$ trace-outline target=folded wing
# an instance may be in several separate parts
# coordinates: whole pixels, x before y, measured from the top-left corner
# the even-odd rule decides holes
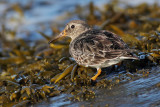
[[[104,62],[108,60],[111,60],[115,58],[130,59],[134,59],[134,58],[131,53],[129,48],[128,47],[123,41],[120,37],[110,32],[101,30],[90,30],[86,32],[80,35],[82,36],[76,40],[72,42],[73,48],[71,49],[72,51],[71,55],[76,59],[79,64],[84,65],[88,64],[89,65],[94,65],[99,63],[99,64]]]

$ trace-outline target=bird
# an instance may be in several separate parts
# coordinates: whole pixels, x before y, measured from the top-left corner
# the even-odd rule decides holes
[[[51,43],[58,40],[59,38],[67,36],[71,38],[71,41],[69,45],[69,52],[72,58],[74,58],[74,59],[78,65],[86,67],[96,68],[97,69],[97,73],[91,78],[92,81],[96,81],[97,77],[100,75],[102,70],[100,69],[107,67],[117,64],[126,59],[138,59],[137,57],[132,54],[132,49],[129,49],[128,45],[121,39],[121,37],[109,31],[105,30],[95,29],[89,26],[85,21],[79,20],[72,20],[67,24],[62,32],[56,37],[49,42],[50,43]]]

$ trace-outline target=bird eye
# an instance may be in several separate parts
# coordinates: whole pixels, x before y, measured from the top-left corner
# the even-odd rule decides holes
[[[75,29],[75,25],[71,25],[72,30],[74,27]]]

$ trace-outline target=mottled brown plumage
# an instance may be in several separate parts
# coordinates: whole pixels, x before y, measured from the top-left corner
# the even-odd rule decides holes
[[[70,22],[69,22],[62,33],[60,33],[60,36],[67,36],[71,37],[72,40],[69,47],[69,51],[71,55],[75,60],[78,64],[86,67],[91,66],[89,67],[97,68],[98,74],[92,78],[92,80],[96,80],[101,71],[101,68],[110,66],[118,63],[125,59],[138,59],[132,55],[130,50],[128,47],[119,36],[111,32],[103,30],[99,30],[90,28],[88,24],[83,21],[79,20],[75,20]]]

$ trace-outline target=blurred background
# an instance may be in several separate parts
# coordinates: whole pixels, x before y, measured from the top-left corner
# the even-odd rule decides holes
[[[52,28],[56,27],[57,28],[61,25],[62,29],[68,21],[75,19],[80,19],[87,20],[86,18],[88,14],[90,14],[89,6],[91,2],[92,2],[95,7],[94,15],[101,15],[101,13],[105,13],[107,7],[106,6],[108,2],[112,5],[115,12],[122,11],[126,8],[130,6],[137,6],[142,3],[145,3],[149,5],[157,4],[159,5],[160,4],[160,0],[136,0],[132,1],[124,0],[76,0],[67,0],[63,1],[59,0],[0,0],[0,22],[1,28],[2,30],[2,25],[7,29],[14,32],[15,35],[13,35],[7,34],[6,37],[7,39],[11,39],[15,38],[12,36],[15,36],[19,38],[26,38],[31,40],[35,40],[42,39],[42,35],[41,37],[37,32],[37,31],[41,31],[48,35],[52,35]],[[96,7],[97,7],[99,11],[97,11]],[[117,8],[117,5],[114,4],[119,4]]]

